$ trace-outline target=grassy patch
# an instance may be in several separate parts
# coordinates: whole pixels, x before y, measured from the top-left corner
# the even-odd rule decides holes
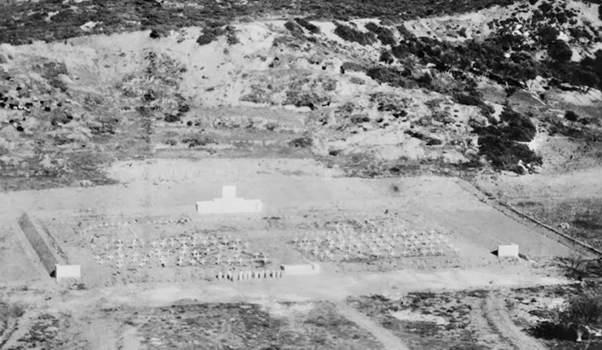
[[[559,229],[564,232],[597,248],[602,250],[602,200],[591,198],[579,198],[575,199],[558,201],[541,201],[533,205],[523,205],[521,209],[527,213],[548,224]],[[568,228],[561,228],[560,224],[568,224]]]
[[[318,344],[320,349],[348,349],[352,350],[369,349],[383,349],[381,345],[367,332],[338,314],[332,304],[324,302],[314,304],[282,303],[278,305],[279,312],[275,316],[259,305],[243,303],[223,304],[179,305],[164,308],[137,310],[136,314],[126,318],[124,323],[136,326],[143,339],[142,343],[150,348],[185,349],[199,343],[206,349],[223,348],[269,349],[293,348],[298,349],[312,349]]]
[[[0,301],[0,340],[2,340],[5,333],[10,331],[9,327],[11,323],[19,319],[26,312],[22,307],[18,305]],[[1,341],[0,345],[2,345]]]
[[[475,349],[486,350],[488,347],[478,345],[475,331],[471,326],[471,312],[473,305],[478,304],[488,293],[484,291],[469,291],[465,292],[436,294],[431,292],[413,292],[399,299],[391,299],[378,295],[366,296],[348,299],[349,304],[375,321],[385,328],[389,330],[413,348],[444,349]]]

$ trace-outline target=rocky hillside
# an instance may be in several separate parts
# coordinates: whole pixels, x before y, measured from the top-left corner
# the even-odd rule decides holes
[[[6,5],[0,29],[0,88],[0,172],[4,189],[110,183],[102,169],[113,160],[143,157],[312,157],[343,170],[349,176],[396,176],[420,172],[471,173],[486,168],[520,173],[558,170],[597,162],[601,157],[602,22],[598,16],[600,5],[571,1],[503,2],[501,7],[491,2],[473,2],[473,12],[457,6],[457,13],[432,5],[433,15],[405,13],[401,16],[384,15],[374,3],[353,11],[344,6],[330,12],[328,0],[310,12],[321,21],[294,16],[311,3],[304,1],[267,13],[259,11],[251,1],[244,5],[229,4],[241,15],[214,22],[202,18],[216,8],[199,5],[199,11],[183,11],[173,2],[136,1],[131,10],[111,18],[100,17],[100,9],[111,12],[128,4],[115,1],[65,3],[50,1]],[[160,15],[186,18],[168,25]],[[145,14],[145,21],[133,21],[131,16]],[[351,19],[364,15],[377,15],[372,19]],[[53,22],[58,15],[72,20]],[[32,26],[40,20],[47,26]]]

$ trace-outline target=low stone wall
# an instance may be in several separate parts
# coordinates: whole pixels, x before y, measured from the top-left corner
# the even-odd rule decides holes
[[[49,275],[53,275],[55,272],[56,266],[59,262],[48,243],[42,238],[42,233],[38,231],[37,227],[27,213],[25,213],[19,218],[18,223],[28,241],[31,245],[46,269]]]

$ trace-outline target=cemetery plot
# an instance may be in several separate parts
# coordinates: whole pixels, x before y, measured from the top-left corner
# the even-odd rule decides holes
[[[94,242],[90,244],[90,248],[95,253],[95,259],[100,265],[115,261],[114,267],[120,268],[119,263],[127,264],[130,257],[130,263],[143,267],[147,264],[161,267],[172,266],[196,266],[207,267],[211,266],[227,268],[237,266],[241,268],[252,268],[260,264],[265,265],[269,260],[266,254],[251,248],[249,241],[233,237],[232,233],[228,234],[210,230],[202,230],[197,227],[184,226],[166,227],[154,232],[144,225],[138,228],[134,228],[130,225],[119,229],[117,239],[102,235],[96,234]],[[134,229],[141,229],[145,233],[137,233]],[[123,234],[125,227],[131,235]]]
[[[317,230],[297,236],[289,243],[308,258],[321,261],[346,262],[356,262],[365,260],[406,258],[415,257],[432,257],[458,254],[459,250],[450,242],[449,235],[430,230],[415,229],[403,220],[398,218],[364,219],[365,224],[360,225],[358,221],[347,221],[331,223],[324,230]]]
[[[241,233],[231,228],[225,229],[214,228],[209,225],[200,225],[186,218],[175,220],[171,219],[153,220],[133,220],[117,222],[92,223],[79,231],[68,240],[61,239],[72,260],[87,266],[86,272],[93,271],[103,275],[120,276],[129,281],[144,280],[160,280],[169,275],[168,271],[181,270],[176,276],[181,279],[196,278],[206,279],[215,277],[217,271],[241,270],[250,271],[263,269],[271,260],[267,253],[256,248],[249,240],[241,238]],[[60,236],[61,229],[53,226],[53,231]]]

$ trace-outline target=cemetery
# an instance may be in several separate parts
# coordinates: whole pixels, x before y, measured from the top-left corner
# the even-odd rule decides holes
[[[362,348],[378,349],[377,341],[387,345],[384,349],[402,349],[397,332],[383,340],[369,323],[381,322],[370,310],[356,306],[349,297],[435,288],[471,288],[553,282],[551,278],[530,273],[533,260],[551,252],[561,254],[565,247],[494,210],[445,179],[405,180],[395,192],[387,181],[299,178],[258,180],[233,184],[215,181],[209,183],[148,185],[79,190],[63,200],[59,195],[47,200],[32,194],[30,198],[43,204],[23,212],[14,211],[15,236],[20,236],[22,247],[36,255],[34,267],[43,279],[37,286],[49,290],[37,300],[62,310],[78,308],[77,323],[88,325],[88,313],[93,314],[88,329],[101,329],[108,314],[120,326],[118,344],[128,344],[141,335],[140,348],[159,349],[181,348],[192,340],[196,345],[215,339],[231,345],[254,342],[288,344],[306,349],[319,335],[324,342],[345,343],[343,349]],[[473,315],[429,316],[418,315],[404,306],[392,305],[386,324],[418,324],[424,319],[466,320]],[[279,332],[267,333],[261,324],[269,324],[287,334],[277,339]],[[30,318],[36,326],[52,318],[44,314]],[[58,329],[71,320],[57,312]],[[107,193],[105,201],[92,200],[94,192]],[[420,343],[416,331],[399,333]],[[476,299],[472,305],[477,312],[488,305]],[[256,202],[254,211],[235,203]],[[360,329],[368,329],[358,338],[343,333],[351,330],[359,335]],[[462,327],[442,340],[465,334]],[[56,342],[67,340],[57,332]],[[312,339],[302,335],[311,331]],[[221,329],[228,323],[235,327]],[[231,319],[242,319],[240,325]],[[261,322],[256,332],[255,322]]]
[[[294,276],[309,278],[313,276],[393,271],[413,268],[430,269],[495,265],[502,259],[520,260],[518,251],[534,252],[538,245],[535,239],[514,241],[500,235],[506,233],[496,225],[481,231],[470,225],[449,225],[416,212],[406,206],[392,212],[372,206],[373,210],[363,211],[358,207],[343,210],[326,208],[290,210],[259,199],[246,200],[238,196],[236,186],[228,184],[221,188],[222,197],[210,201],[202,200],[171,208],[117,208],[103,211],[83,210],[76,212],[45,212],[24,214],[19,222],[24,235],[31,244],[47,272],[59,282],[77,280],[90,287],[120,285],[136,283],[202,281],[217,282],[273,281]],[[479,232],[477,240],[473,232]]]
[[[231,215],[201,215],[191,218],[186,216],[106,217],[82,214],[60,220],[38,218],[31,220],[61,245],[65,258],[59,261],[69,261],[69,265],[56,263],[58,281],[70,277],[77,277],[90,286],[134,283],[192,281],[198,280],[243,282],[249,280],[275,280],[289,276],[311,276],[339,271],[342,265],[348,273],[368,271],[383,271],[416,266],[444,267],[463,262],[458,242],[462,245],[463,237],[411,217],[390,216],[366,212],[341,214],[329,212],[322,212],[311,217],[302,213],[281,216],[277,227],[272,227],[267,218]],[[485,247],[480,254],[488,254]]]

